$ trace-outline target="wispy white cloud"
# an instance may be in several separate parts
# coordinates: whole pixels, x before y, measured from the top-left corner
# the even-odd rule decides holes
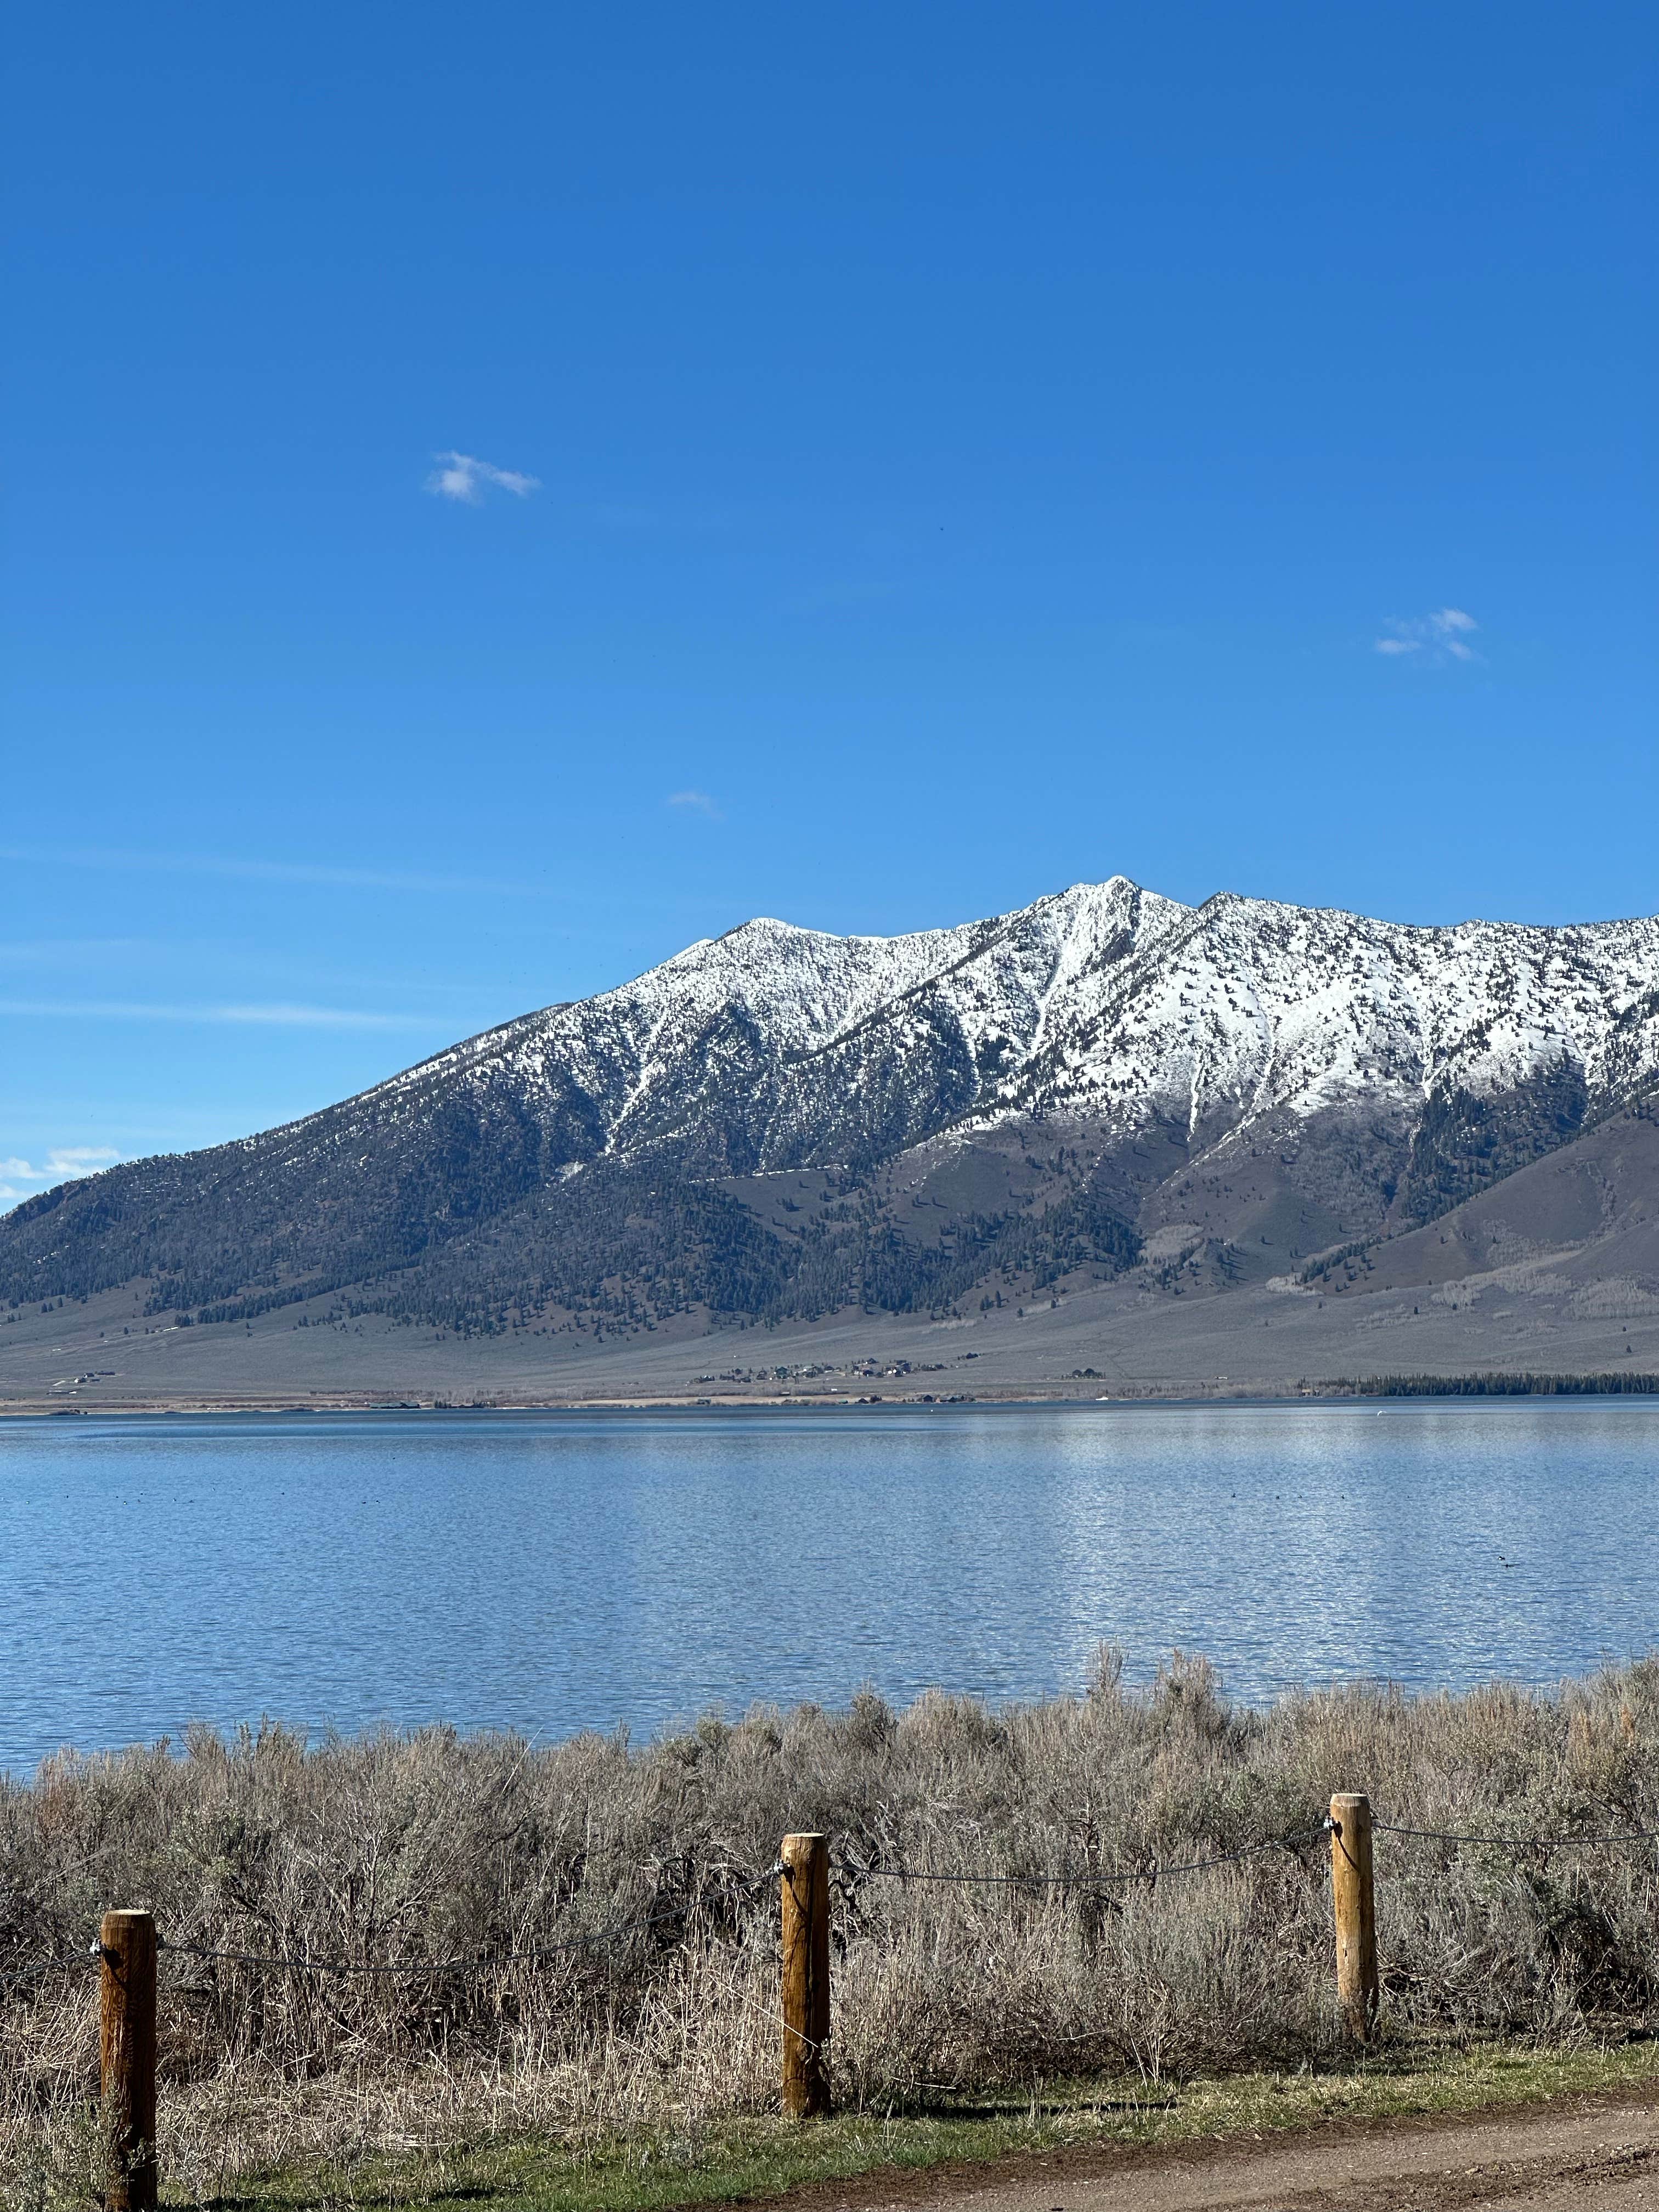
[[[436,466],[425,481],[425,489],[433,495],[458,502],[481,505],[486,486],[498,488],[522,499],[539,487],[539,480],[526,473],[499,467],[474,456],[452,451],[435,454]]]
[[[387,1013],[365,1010],[327,1008],[300,1004],[273,1003],[218,1006],[207,1010],[179,1008],[176,1018],[289,1027],[398,1030],[447,1029],[452,1019],[450,1016]]]
[[[56,1177],[80,1175],[117,1162],[121,1156],[118,1151],[106,1147],[66,1146],[48,1148],[42,1166],[33,1166],[27,1159],[16,1156],[0,1158],[0,1174],[10,1178],[43,1182]]]
[[[155,957],[156,940],[142,939],[44,939],[0,940],[0,967],[11,969],[88,966],[103,968],[112,962]]]
[[[1437,665],[1449,659],[1471,663],[1483,657],[1468,642],[1468,636],[1480,628],[1474,618],[1459,608],[1445,607],[1423,617],[1404,620],[1390,619],[1384,625],[1386,634],[1374,641],[1374,651],[1387,656],[1419,656],[1425,665]]]
[[[0,1203],[14,1202],[32,1194],[33,1190],[86,1176],[118,1163],[123,1155],[111,1147],[64,1146],[50,1148],[39,1166],[19,1156],[0,1158]]]
[[[714,799],[708,794],[698,789],[686,789],[670,793],[665,803],[673,808],[700,812],[714,820],[724,819]]]
[[[494,879],[386,872],[307,863],[197,854],[142,853],[100,848],[0,845],[0,859],[24,864],[185,873],[259,881],[415,892],[562,898],[569,896],[548,886]]]
[[[120,1019],[344,1030],[447,1031],[451,1017],[396,1013],[290,1004],[189,1005],[115,1000],[72,1001],[0,999],[0,1015],[73,1018]]]

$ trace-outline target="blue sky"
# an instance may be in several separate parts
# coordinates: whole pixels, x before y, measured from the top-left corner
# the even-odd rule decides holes
[[[33,9],[13,31],[6,491],[7,748],[0,848],[0,1193],[24,1194],[85,1161],[205,1143],[308,1110],[499,1018],[601,988],[758,911],[836,930],[888,932],[988,914],[1116,871],[1191,901],[1222,888],[1419,920],[1588,918],[1659,908],[1653,599],[1653,39],[1638,7],[919,4],[876,7],[173,6]]]

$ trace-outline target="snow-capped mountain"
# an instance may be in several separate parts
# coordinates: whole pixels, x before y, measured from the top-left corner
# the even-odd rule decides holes
[[[208,1152],[130,1165],[32,1200],[0,1223],[0,1282],[14,1297],[64,1294],[143,1277],[155,1304],[231,1316],[345,1286],[387,1310],[493,1327],[502,1314],[693,1304],[813,1311],[849,1298],[939,1304],[989,1274],[1124,1268],[1173,1221],[1203,1226],[1217,1285],[1436,1217],[1659,1084],[1659,921],[1617,921],[1549,930],[1497,922],[1419,928],[1221,894],[1192,908],[1118,878],[1048,896],[1011,915],[890,939],[842,938],[763,919],[688,949],[620,988],[514,1020],[306,1121]]]
[[[365,1108],[423,1096],[434,1079],[475,1086],[509,1080],[538,1110],[563,1101],[589,1133],[572,1158],[681,1142],[746,1171],[830,1164],[859,1150],[870,1127],[904,1116],[911,1139],[958,1117],[981,1129],[1020,1114],[1076,1116],[1132,1127],[1148,1119],[1174,1120],[1193,1132],[1245,1129],[1279,1109],[1303,1118],[1351,1103],[1413,1113],[1434,1090],[1501,1094],[1565,1063],[1583,1083],[1592,1109],[1659,1072],[1659,921],[1622,921],[1556,929],[1474,922],[1441,930],[1222,895],[1191,908],[1117,878],[1049,896],[1004,918],[890,939],[841,938],[765,919],[696,945],[620,989],[532,1016],[457,1048],[365,1096]],[[759,1087],[726,1098],[715,1095],[741,1066]]]

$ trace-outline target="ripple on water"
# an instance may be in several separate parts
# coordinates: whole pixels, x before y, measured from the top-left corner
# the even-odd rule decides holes
[[[23,1770],[64,1741],[91,1748],[270,1715],[316,1727],[446,1720],[559,1735],[583,1727],[652,1731],[714,1705],[843,1699],[866,1680],[897,1702],[934,1683],[1003,1699],[1079,1686],[1097,1641],[1120,1644],[1134,1680],[1176,1645],[1208,1654],[1236,1694],[1260,1702],[1298,1685],[1363,1675],[1454,1688],[1497,1674],[1540,1685],[1659,1641],[1659,1549],[1647,1539],[1659,1469],[1659,1401],[1544,1401],[1267,1405],[527,1415],[162,1418],[0,1423],[0,1764]]]

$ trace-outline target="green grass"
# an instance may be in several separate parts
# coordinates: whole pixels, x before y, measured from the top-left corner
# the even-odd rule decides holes
[[[640,2129],[577,2139],[498,2138],[341,2166],[287,2168],[241,2185],[234,2201],[277,2212],[285,2207],[458,2204],[535,2207],[544,2212],[657,2212],[662,2208],[775,2197],[800,2184],[849,2179],[882,2169],[915,2169],[1080,2146],[1174,2144],[1191,2140],[1312,2128],[1328,2121],[1502,2109],[1562,2094],[1631,2089],[1659,2079],[1659,2042],[1645,2039],[1608,2048],[1549,2049],[1515,2045],[1399,2048],[1336,2072],[1243,2075],[1159,2086],[1099,2080],[1036,2083],[1029,2094],[957,2100],[927,2112],[851,2113],[803,2125],[763,2118]]]

